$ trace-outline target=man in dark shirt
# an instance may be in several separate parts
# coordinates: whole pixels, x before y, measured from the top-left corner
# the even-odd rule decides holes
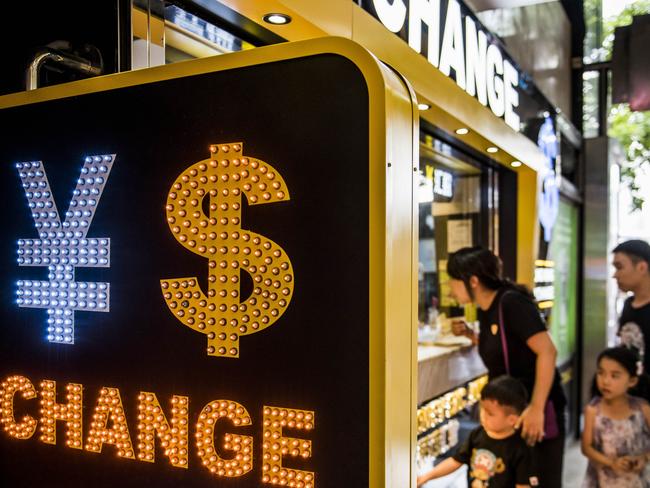
[[[614,276],[621,291],[634,293],[626,299],[619,321],[618,335],[622,344],[637,351],[643,362],[645,371],[650,373],[650,246],[647,242],[640,240],[629,240],[618,245],[613,251],[613,264],[616,270]]]

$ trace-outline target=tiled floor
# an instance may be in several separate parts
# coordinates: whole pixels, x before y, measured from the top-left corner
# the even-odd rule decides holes
[[[563,488],[580,488],[586,470],[587,462],[586,458],[581,453],[579,440],[569,439],[566,444],[564,460]],[[424,488],[467,488],[466,475],[466,467],[464,467],[445,477],[430,482],[424,485]]]
[[[587,459],[582,455],[580,445],[580,440],[574,440],[572,439],[566,442],[563,470],[563,488],[580,488],[587,468]]]

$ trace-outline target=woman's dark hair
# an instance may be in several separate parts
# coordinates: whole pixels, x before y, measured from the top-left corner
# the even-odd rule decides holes
[[[480,283],[484,286],[492,290],[496,290],[505,287],[515,290],[534,300],[534,296],[527,287],[515,283],[502,276],[502,262],[493,252],[479,246],[462,248],[455,252],[450,254],[447,265],[447,273],[451,278],[463,281],[470,297],[474,298],[472,290],[470,286],[470,278],[475,275]]]
[[[509,407],[517,414],[521,414],[526,407],[528,394],[526,388],[520,381],[513,377],[508,375],[502,375],[488,382],[481,391],[481,400],[493,400],[503,407]]]
[[[605,358],[615,361],[623,367],[632,378],[638,378],[637,385],[630,389],[629,394],[647,399],[650,391],[650,383],[647,374],[643,373],[639,374],[640,364],[640,358],[635,350],[622,346],[618,346],[603,350],[598,356],[596,364],[600,364],[601,360]],[[592,382],[592,386],[591,390],[592,396],[602,396],[597,386],[596,375],[595,375]]]

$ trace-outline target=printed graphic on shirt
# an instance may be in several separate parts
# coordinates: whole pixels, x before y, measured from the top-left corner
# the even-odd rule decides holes
[[[633,349],[637,352],[642,363],[643,363],[645,355],[645,341],[643,332],[638,324],[634,322],[626,322],[620,329],[619,333],[621,344],[631,349]]]
[[[474,479],[471,484],[471,488],[487,488],[489,485],[489,481],[494,475],[505,471],[505,465],[502,458],[498,458],[490,451],[486,449],[474,449],[472,452],[472,456],[470,464],[470,477]]]

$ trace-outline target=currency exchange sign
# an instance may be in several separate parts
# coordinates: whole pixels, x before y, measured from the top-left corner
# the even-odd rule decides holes
[[[257,54],[241,54],[241,68],[205,69],[207,60],[150,71],[120,75],[108,91],[96,80],[84,81],[73,89],[56,87],[0,98],[2,134],[0,146],[0,300],[0,477],[11,486],[111,487],[116,486],[295,486],[299,487],[368,486],[371,470],[370,339],[370,328],[369,251],[370,96],[363,70],[344,55],[315,54],[281,57],[265,62],[246,61]],[[407,179],[413,174],[409,158],[405,172]]]

